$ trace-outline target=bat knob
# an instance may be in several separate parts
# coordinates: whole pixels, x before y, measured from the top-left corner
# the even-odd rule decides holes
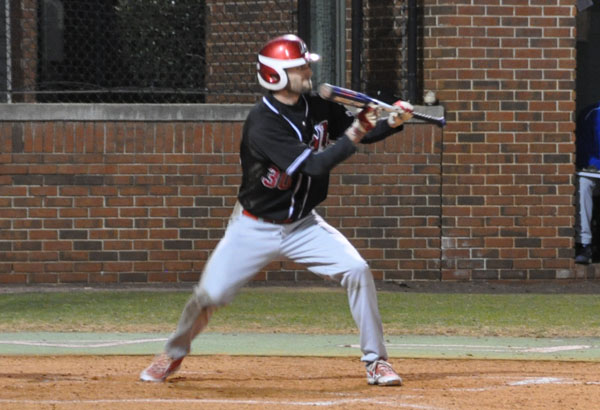
[[[333,92],[332,86],[330,84],[326,83],[322,83],[319,87],[318,92],[320,97],[324,99],[328,99],[332,96]]]

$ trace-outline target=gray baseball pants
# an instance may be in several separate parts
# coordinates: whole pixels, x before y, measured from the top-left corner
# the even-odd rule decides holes
[[[576,242],[584,245],[588,245],[592,243],[592,233],[591,224],[593,213],[593,200],[594,192],[598,185],[598,179],[594,178],[590,178],[582,176],[578,176],[577,181],[577,202],[576,225]]]
[[[376,291],[372,274],[366,262],[346,238],[314,212],[301,220],[288,224],[274,224],[243,215],[241,207],[237,204],[224,236],[208,260],[199,283],[194,289],[194,293],[185,306],[176,329],[167,342],[165,352],[174,359],[186,356],[190,351],[192,341],[206,326],[215,308],[229,303],[241,288],[246,284],[266,265],[276,259],[283,257],[306,266],[310,271],[324,278],[339,282],[347,291],[351,314],[360,332],[360,345],[363,354],[361,360],[367,362],[379,359],[387,360],[387,352],[384,344],[382,324],[378,308]]]

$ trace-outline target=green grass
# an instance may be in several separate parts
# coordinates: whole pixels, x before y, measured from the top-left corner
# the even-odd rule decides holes
[[[595,295],[555,294],[459,294],[378,292],[379,304],[386,334],[411,334],[432,335],[561,337],[600,336],[600,298]],[[82,291],[0,294],[0,332],[27,331],[94,331],[129,332],[168,332],[172,331],[191,292],[179,291]],[[245,288],[231,304],[217,311],[206,330],[219,332],[357,333],[349,311],[345,292],[341,289],[318,288],[312,289],[262,288]]]

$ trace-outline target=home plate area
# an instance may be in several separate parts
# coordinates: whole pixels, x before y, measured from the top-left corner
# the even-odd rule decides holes
[[[139,372],[152,360],[152,355],[9,355],[0,357],[3,366],[0,372],[0,409],[156,409],[285,409],[314,407],[332,409],[380,409],[384,408],[419,409],[597,409],[600,392],[600,363],[593,361],[540,360],[391,358],[390,362],[404,379],[402,387],[380,387],[367,385],[363,366],[357,357],[262,356],[248,355],[192,355],[184,360],[181,370],[164,383],[149,383],[138,381]]]

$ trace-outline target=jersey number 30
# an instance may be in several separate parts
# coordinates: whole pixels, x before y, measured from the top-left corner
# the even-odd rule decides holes
[[[287,174],[285,172],[281,172],[277,167],[271,166],[268,170],[267,176],[262,177],[261,181],[264,186],[270,189],[276,188],[280,190],[288,190],[290,187],[292,182],[292,178]]]

